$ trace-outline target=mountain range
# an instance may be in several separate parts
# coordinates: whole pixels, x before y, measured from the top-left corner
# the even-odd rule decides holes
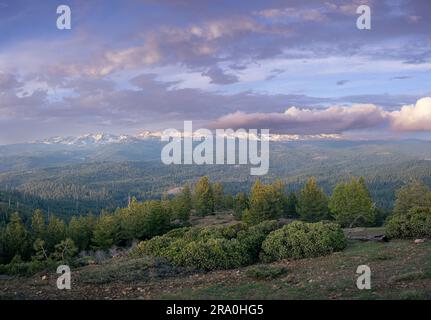
[[[41,208],[66,216],[96,212],[106,208],[114,211],[116,207],[126,205],[129,195],[142,199],[159,199],[162,194],[187,182],[194,183],[200,176],[207,175],[213,180],[222,182],[226,192],[234,194],[240,191],[248,192],[256,177],[250,176],[248,165],[164,165],[161,161],[161,151],[166,142],[161,141],[161,131],[144,131],[135,135],[118,135],[103,133],[82,135],[74,137],[56,137],[28,143],[0,146],[0,207],[9,207],[9,198],[14,204],[14,208],[27,206],[29,213],[34,208]],[[283,179],[291,190],[298,191],[309,177],[314,176],[328,194],[337,183],[353,176],[364,176],[377,207],[387,210],[392,206],[396,190],[411,178],[419,179],[431,186],[431,142],[418,140],[380,141],[353,141],[338,135],[320,135],[306,136],[273,134],[270,138],[270,165],[268,175],[261,177],[262,181],[271,182],[278,178]]]
[[[65,137],[61,136],[56,136],[42,140],[34,141],[35,144],[60,145],[73,145],[77,146],[100,145],[119,143],[128,143],[152,139],[161,139],[163,132],[161,131],[144,131],[136,135],[131,135],[123,134],[117,135],[106,133],[90,133],[77,136],[69,136]],[[281,134],[270,134],[269,141],[315,141],[338,140],[342,140],[344,139],[342,135],[336,134],[295,135]],[[252,135],[237,133],[229,135],[225,135],[225,137],[233,138],[234,137],[240,139],[245,138],[258,139],[256,136]],[[179,136],[182,134],[179,131]]]

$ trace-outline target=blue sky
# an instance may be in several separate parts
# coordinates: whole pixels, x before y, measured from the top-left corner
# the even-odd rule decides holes
[[[398,138],[431,137],[431,75],[431,2],[426,0],[401,0],[253,1],[157,0],[21,1],[0,1],[0,143],[12,143],[39,139],[55,135],[76,135],[89,132],[134,133],[144,130],[161,130],[171,127],[181,127],[184,120],[192,120],[199,125],[213,128],[235,127],[266,128],[279,133],[334,133],[360,138],[394,137]],[[61,4],[69,5],[72,12],[72,30],[59,31],[56,27],[56,7]],[[357,7],[365,3],[371,7],[372,30],[357,30]]]

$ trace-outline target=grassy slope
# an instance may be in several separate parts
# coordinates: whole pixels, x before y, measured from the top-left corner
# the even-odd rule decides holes
[[[411,241],[396,241],[385,243],[351,241],[345,251],[324,257],[294,261],[284,261],[258,266],[267,270],[284,267],[286,271],[271,279],[262,280],[250,276],[248,270],[257,266],[225,271],[218,271],[205,273],[182,269],[176,269],[163,262],[152,259],[131,259],[123,258],[113,259],[102,265],[85,266],[72,272],[72,291],[58,291],[55,286],[56,274],[48,274],[48,279],[42,280],[43,273],[28,279],[18,279],[0,280],[0,298],[51,299],[165,299],[169,298],[180,299],[431,299],[431,242],[416,245]],[[372,272],[372,290],[359,291],[356,287],[356,267],[362,264],[370,265]]]

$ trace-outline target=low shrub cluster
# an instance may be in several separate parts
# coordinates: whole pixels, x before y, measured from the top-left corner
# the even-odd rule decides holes
[[[180,266],[188,266],[205,270],[226,269],[235,268],[248,265],[258,261],[262,243],[268,234],[279,227],[277,221],[265,221],[255,226],[249,227],[243,224],[238,224],[226,227],[184,228],[173,230],[162,236],[153,237],[153,239],[142,242],[137,246],[133,254],[140,255],[147,255],[165,257],[174,264]]]
[[[346,239],[341,229],[337,224],[329,223],[313,223],[295,222],[280,229],[277,221],[265,221],[252,227],[242,224],[227,227],[185,228],[173,230],[164,235],[140,243],[134,250],[133,255],[147,255],[166,258],[177,266],[187,266],[205,270],[228,269],[249,265],[261,260],[265,262],[286,258],[292,258],[296,259],[324,255],[336,251],[342,250],[346,244]]]
[[[287,274],[288,271],[287,268],[279,266],[261,265],[256,266],[252,267],[246,271],[246,275],[251,278],[258,280],[261,280],[274,279]]]
[[[386,224],[386,230],[385,234],[390,238],[406,239],[419,238],[431,238],[431,209],[415,207],[409,210],[406,214],[398,213],[400,214],[395,214],[389,218]]]
[[[261,260],[267,262],[284,259],[297,259],[315,257],[329,254],[333,252],[342,250],[346,245],[346,238],[341,228],[337,224],[320,222],[316,223],[308,223],[296,221],[269,234],[262,244]]]
[[[46,270],[51,270],[49,271],[55,270],[58,264],[52,260],[39,261],[35,260],[31,261],[23,261],[17,256],[8,264],[4,265],[0,265],[0,274],[4,274],[18,276],[30,276],[36,273]]]

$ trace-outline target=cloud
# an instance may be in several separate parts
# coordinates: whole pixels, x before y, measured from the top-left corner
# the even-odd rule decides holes
[[[5,90],[14,89],[15,89],[22,85],[23,84],[19,82],[14,75],[0,72],[0,94],[2,94]]]
[[[12,90],[0,92],[0,120],[6,119],[9,120],[12,118],[33,119],[38,115],[40,111],[47,102],[47,92],[42,90],[38,90],[31,93],[27,93],[19,96]],[[25,130],[25,128],[18,128],[21,130]],[[8,135],[8,131],[3,134]]]
[[[239,80],[237,76],[231,74],[227,74],[220,68],[216,66],[211,68],[207,71],[202,73],[203,76],[207,76],[211,79],[210,83],[217,84],[222,84],[222,85],[226,84],[230,84],[238,82]]]
[[[325,6],[328,11],[330,12],[334,12],[339,13],[345,15],[356,15],[356,11],[359,6],[362,5],[367,5],[371,6],[376,2],[373,0],[352,0],[347,3],[345,3],[337,4],[333,2],[325,2]]]
[[[401,1],[395,6],[387,1],[291,0],[287,7],[284,1],[247,2],[190,0],[170,1],[140,0],[127,3],[127,10],[119,3],[106,6],[100,1],[75,4],[74,11],[79,20],[67,35],[52,29],[51,1],[41,4],[10,2],[5,10],[0,10],[0,137],[13,140],[18,134],[29,137],[49,128],[55,134],[63,134],[65,126],[81,132],[98,130],[101,124],[110,124],[105,130],[111,131],[116,126],[127,131],[133,126],[163,128],[166,122],[189,120],[206,122],[239,112],[236,118],[247,117],[259,126],[259,118],[278,129],[316,130],[319,125],[327,131],[340,131],[372,124],[365,110],[349,116],[346,110],[326,112],[318,108],[372,103],[389,111],[401,111],[402,106],[415,103],[418,98],[431,94],[425,85],[428,81],[431,55],[430,19],[425,19],[423,14],[431,9],[430,1]],[[373,5],[373,32],[366,35],[355,28],[356,7],[367,3]],[[287,106],[300,106],[297,119],[283,113]],[[334,91],[333,83],[346,84],[346,79],[355,79],[355,86],[346,85]],[[386,115],[382,125],[396,116]],[[394,81],[405,75],[403,84]],[[383,116],[376,111],[378,121]],[[33,16],[39,17],[35,26]],[[303,106],[311,108],[308,113]]]
[[[290,107],[283,113],[252,113],[236,112],[221,117],[211,124],[211,128],[221,128],[219,129],[231,128],[235,129],[242,128],[266,128],[277,132],[297,134],[336,133],[357,129],[361,129],[373,127],[380,125],[385,122],[386,115],[383,109],[371,104],[358,104],[350,107],[338,106],[332,106],[325,109],[303,109],[295,107]]]
[[[417,23],[421,21],[423,19],[422,16],[414,15],[412,15],[408,17],[409,22],[413,23]]]
[[[342,85],[349,83],[347,82],[351,82],[348,80],[340,80],[336,82],[337,86],[344,86]]]
[[[406,105],[402,107],[400,111],[394,111],[390,113],[390,122],[392,130],[401,131],[431,131],[431,97],[426,97],[417,101],[415,105]]]
[[[410,79],[413,77],[409,76],[394,76],[396,77],[392,77],[391,80],[403,80]]]
[[[138,44],[124,48],[108,50],[101,56],[95,72],[103,76],[119,70],[156,65],[183,63],[188,66],[212,67],[219,61],[226,60],[231,57],[235,59],[241,56],[249,56],[254,53],[263,55],[268,52],[267,45],[259,43],[259,36],[264,37],[273,36],[282,39],[291,35],[290,28],[283,26],[262,24],[247,16],[239,16],[235,17],[213,19],[202,23],[195,23],[185,26],[168,26],[164,25],[141,33],[136,36]],[[238,43],[247,44],[247,49],[238,47]],[[280,52],[277,47],[275,51]]]
[[[1,81],[0,118],[17,124],[11,129],[0,128],[0,133],[13,139],[18,133],[23,136],[25,132],[31,137],[49,122],[49,127],[54,135],[62,133],[66,125],[69,130],[68,134],[83,133],[91,131],[115,130],[120,127],[125,131],[146,128],[165,129],[168,122],[170,127],[180,124],[185,120],[191,120],[204,125],[211,123],[213,128],[269,128],[274,131],[297,133],[335,133],[358,128],[366,128],[385,123],[385,114],[378,106],[365,104],[371,100],[383,106],[394,106],[398,111],[402,105],[416,101],[414,96],[364,96],[332,98],[321,98],[304,95],[256,93],[252,91],[245,91],[234,94],[228,94],[188,88],[178,88],[178,81],[159,81],[157,74],[146,73],[135,77],[130,80],[127,87],[118,87],[114,81],[96,77],[73,78],[63,83],[56,90],[63,93],[53,100],[46,90],[35,90],[23,95],[20,82],[11,75],[1,75]],[[286,105],[308,106],[313,107],[309,109],[292,107],[282,113]],[[329,104],[335,106],[323,109],[322,107]],[[338,106],[353,103],[352,107]],[[27,120],[25,127],[21,124]],[[263,105],[266,113],[262,112]]]
[[[270,9],[266,9],[256,12],[255,14],[263,17],[268,19],[279,20],[287,18],[291,18],[296,20],[300,20],[309,21],[319,22],[327,20],[327,17],[323,14],[317,9],[301,9],[290,7],[280,9],[276,8]]]
[[[369,129],[378,127],[382,128],[387,127],[392,131],[405,132],[412,132],[431,131],[431,97],[425,97],[420,99],[414,104],[402,106],[399,110],[387,111],[373,104],[355,104],[351,106],[332,106],[322,109],[312,109],[292,107],[288,108],[284,113],[273,112],[265,113],[260,112],[248,113],[239,111],[225,115],[210,123],[210,127],[214,129],[239,128],[264,128],[272,131],[285,133],[296,134],[337,133],[360,129]]]

